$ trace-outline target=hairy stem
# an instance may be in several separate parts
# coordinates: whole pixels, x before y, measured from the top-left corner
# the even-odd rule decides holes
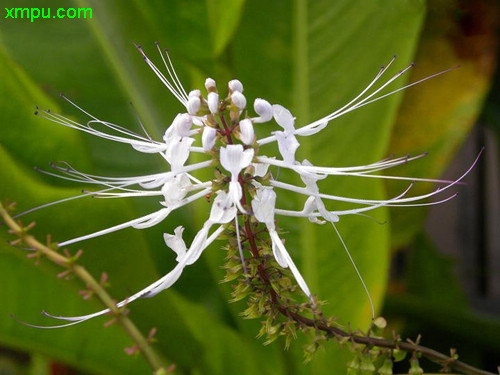
[[[18,237],[28,246],[34,250],[45,256],[51,261],[71,271],[94,292],[101,301],[113,314],[120,325],[133,341],[153,370],[155,375],[160,375],[170,373],[174,370],[173,366],[167,368],[160,357],[151,346],[130,318],[125,315],[123,311],[117,308],[115,302],[102,285],[82,266],[75,263],[76,259],[65,256],[57,252],[48,246],[40,242],[31,235],[27,234],[27,229],[13,219],[5,207],[0,202],[0,215],[6,225],[10,228],[10,232]]]

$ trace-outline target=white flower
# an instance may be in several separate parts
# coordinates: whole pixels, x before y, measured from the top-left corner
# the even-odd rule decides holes
[[[296,129],[294,115],[284,107],[259,98],[254,101],[255,118],[240,118],[246,102],[241,81],[233,80],[228,83],[228,96],[220,101],[215,82],[211,77],[205,81],[207,100],[198,89],[186,93],[169,59],[164,60],[169,75],[163,74],[138,47],[147,64],[188,112],[177,115],[161,141],[152,140],[148,134],[142,136],[118,125],[103,121],[82,110],[91,120],[81,124],[52,112],[39,110],[37,114],[59,124],[106,139],[127,144],[137,151],[161,156],[168,165],[164,171],[150,175],[127,177],[108,177],[82,173],[65,163],[52,165],[56,172],[42,172],[69,180],[103,187],[95,192],[86,192],[79,196],[46,204],[26,212],[69,200],[89,196],[115,198],[158,196],[159,209],[144,216],[89,234],[59,243],[61,247],[127,228],[143,229],[160,223],[173,211],[210,194],[216,193],[207,220],[192,240],[189,249],[182,238],[183,227],[176,227],[173,235],[164,233],[165,244],[176,253],[177,264],[169,273],[137,293],[117,304],[119,308],[141,297],[150,297],[171,286],[180,276],[186,266],[195,262],[206,248],[234,221],[242,265],[245,271],[245,260],[241,245],[239,231],[240,221],[248,220],[248,215],[254,215],[256,220],[265,226],[271,240],[275,259],[282,268],[289,267],[302,291],[312,300],[312,295],[305,281],[286,249],[275,228],[275,214],[303,218],[318,224],[331,223],[368,295],[368,290],[335,224],[345,215],[361,214],[379,207],[432,205],[452,199],[455,194],[436,202],[421,202],[426,199],[448,191],[468,173],[475,163],[457,181],[448,181],[380,175],[376,173],[422,157],[418,156],[387,159],[367,165],[341,168],[316,166],[305,160],[301,163],[296,161],[295,154],[300,144],[297,137],[312,136],[323,129],[336,118],[414,84],[380,96],[381,91],[410,68],[405,69],[375,89],[371,90],[394,60],[380,70],[372,82],[357,96],[343,107],[311,123]],[[407,189],[394,198],[381,200],[337,196],[320,192],[317,181],[331,176],[352,176],[362,178],[395,179],[413,181]],[[286,210],[276,207],[276,192],[282,189],[297,193],[304,198],[304,207],[302,211]],[[287,169],[299,175],[306,186],[297,186],[280,180],[267,170],[271,167]],[[412,185],[416,181],[430,181],[440,183],[442,187],[428,194],[406,197]],[[282,129],[256,141],[253,125],[271,121],[272,117]],[[201,181],[191,173],[211,167],[219,176],[213,181]],[[96,313],[77,317],[48,316],[67,321],[72,325],[106,313],[107,309]],[[276,141],[282,159],[264,155],[265,145]],[[326,206],[336,202],[355,203],[354,209],[334,210]],[[192,164],[187,163],[192,152],[206,155],[207,160]],[[101,131],[93,127],[97,122],[109,131]],[[197,137],[201,137],[201,147],[194,146]],[[240,145],[234,133],[239,127]],[[250,202],[251,192],[256,193]],[[202,127],[193,129],[193,124]],[[67,98],[63,98],[80,109]]]

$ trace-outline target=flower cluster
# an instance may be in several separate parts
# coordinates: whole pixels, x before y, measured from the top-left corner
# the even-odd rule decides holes
[[[177,115],[165,132],[162,141],[153,140],[147,133],[141,135],[115,124],[100,120],[64,98],[88,116],[91,120],[82,124],[47,110],[37,109],[37,114],[54,122],[95,136],[131,145],[137,152],[157,154],[165,160],[166,170],[152,175],[114,178],[83,173],[66,164],[53,164],[54,172],[42,172],[72,181],[101,186],[100,190],[87,192],[71,199],[87,196],[120,198],[158,196],[159,209],[152,213],[106,229],[62,242],[57,245],[63,247],[85,240],[130,227],[140,229],[151,227],[163,221],[172,212],[208,195],[213,197],[209,214],[205,222],[188,246],[183,237],[183,227],[172,228],[173,234],[164,233],[165,244],[175,252],[177,264],[169,273],[145,288],[117,304],[119,308],[139,298],[153,296],[175,284],[185,267],[197,261],[205,249],[230,226],[236,230],[240,260],[245,274],[247,261],[241,245],[239,227],[250,220],[260,223],[266,228],[276,263],[282,268],[289,268],[302,292],[314,303],[313,294],[287,250],[275,224],[275,217],[279,215],[303,218],[320,225],[330,223],[349,257],[359,278],[363,281],[336,226],[342,216],[364,213],[383,206],[413,206],[439,203],[454,198],[454,193],[436,202],[420,202],[425,199],[444,193],[461,180],[463,176],[455,181],[439,181],[443,187],[425,195],[407,196],[414,181],[437,181],[422,179],[373,174],[424,156],[389,158],[365,166],[344,167],[326,167],[313,165],[307,160],[297,161],[296,154],[301,138],[311,136],[321,131],[334,119],[400,90],[395,90],[388,94],[381,94],[382,90],[408,70],[411,65],[374,89],[395,58],[381,69],[365,89],[345,106],[310,124],[296,128],[294,116],[288,109],[260,98],[253,100],[253,111],[248,108],[242,83],[236,79],[229,82],[226,89],[219,91],[215,81],[209,77],[205,82],[206,96],[199,89],[187,93],[176,74],[169,56],[160,52],[167,71],[165,76],[138,46],[139,50],[147,64],[184,107],[186,111]],[[412,181],[407,189],[397,196],[387,200],[374,200],[332,195],[320,192],[317,181],[333,176],[356,176],[362,178],[392,178]],[[292,191],[304,197],[302,210],[285,210],[276,206],[277,193],[281,190]],[[269,171],[270,167],[285,168],[298,174],[303,182],[301,187],[280,180]],[[256,138],[254,127],[263,126],[273,120],[281,129],[260,140]],[[89,315],[70,317],[46,315],[69,322],[61,326],[76,324],[107,313],[107,309]],[[214,170],[214,180],[200,182],[195,172],[207,168]],[[333,210],[327,207],[331,201],[352,203],[354,207],[346,210]],[[276,142],[280,156],[264,155],[265,145]],[[206,155],[207,160],[192,164],[188,161],[191,153]],[[363,284],[369,298],[368,288]]]

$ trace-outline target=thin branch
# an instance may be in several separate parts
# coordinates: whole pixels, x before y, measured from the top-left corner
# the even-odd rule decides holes
[[[174,372],[175,366],[166,367],[164,362],[151,346],[148,341],[142,334],[134,323],[125,315],[123,310],[117,308],[115,302],[102,285],[82,266],[75,263],[75,258],[65,256],[57,252],[48,246],[40,242],[34,237],[27,233],[27,229],[14,220],[2,203],[0,203],[0,215],[6,225],[10,228],[10,232],[18,237],[30,248],[39,253],[44,255],[52,262],[71,271],[93,291],[101,301],[116,317],[117,321],[124,330],[133,341],[153,370],[155,375],[161,375]]]

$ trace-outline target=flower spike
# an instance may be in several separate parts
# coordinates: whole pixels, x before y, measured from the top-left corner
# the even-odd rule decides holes
[[[228,248],[238,254],[241,265],[230,266],[246,278],[244,288],[269,283],[265,260],[272,256],[276,261],[271,262],[275,274],[284,275],[280,269],[289,269],[300,289],[310,301],[308,305],[316,308],[315,298],[280,237],[275,215],[306,218],[313,224],[331,224],[368,297],[373,318],[375,310],[369,291],[337,226],[340,219],[348,215],[365,215],[369,211],[382,207],[402,207],[423,206],[443,203],[455,197],[457,193],[448,193],[452,188],[460,183],[477,162],[479,156],[465,173],[454,181],[386,175],[378,174],[388,169],[417,160],[426,155],[393,157],[361,166],[316,166],[305,160],[301,163],[295,159],[300,137],[312,136],[321,131],[336,118],[450,70],[444,71],[385,94],[383,90],[406,73],[413,65],[386,79],[387,68],[395,62],[395,57],[378,71],[372,81],[344,106],[311,123],[295,129],[295,118],[289,109],[261,98],[254,99],[252,111],[243,92],[243,84],[238,80],[230,80],[224,92],[219,92],[214,79],[206,78],[203,92],[197,89],[187,92],[181,83],[167,51],[162,51],[157,43],[157,47],[167,73],[163,73],[146,55],[141,46],[137,46],[146,63],[183,107],[165,131],[161,140],[153,140],[139,119],[144,135],[138,134],[122,126],[101,120],[83,109],[62,94],[63,99],[88,117],[81,123],[47,110],[36,109],[35,114],[54,123],[111,141],[127,144],[135,151],[160,157],[165,166],[160,172],[139,176],[110,177],[85,173],[64,162],[52,163],[50,171],[38,170],[44,174],[87,185],[98,186],[95,191],[83,190],[83,194],[42,205],[17,216],[26,215],[36,210],[82,197],[111,198],[156,197],[158,208],[149,214],[85,235],[61,242],[58,246],[63,247],[127,228],[144,229],[164,222],[171,212],[200,199],[211,202],[210,211],[205,222],[187,245],[183,238],[183,226],[165,229],[163,236],[166,246],[174,252],[176,264],[172,270],[140,291],[116,304],[116,308],[122,308],[140,298],[151,297],[175,284],[187,266],[197,261],[208,246],[225,232],[224,236],[234,235]],[[332,195],[321,191],[317,182],[332,176],[412,181],[407,188],[395,197],[386,199],[370,199]],[[293,191],[302,201],[303,209],[298,211],[276,208],[277,193],[281,190]],[[105,309],[91,314],[72,317],[57,316],[43,312],[48,317],[65,321],[66,324],[39,328],[55,328],[73,325],[109,313],[111,309]],[[302,186],[296,186],[272,174],[270,167],[290,170],[302,179]],[[436,182],[440,187],[427,194],[409,196],[412,185],[418,182]],[[263,138],[257,139],[260,130],[253,127],[272,121],[280,127]],[[266,155],[264,145],[277,142],[279,155]],[[203,182],[199,171],[208,169],[213,172],[213,178]],[[342,210],[333,207],[337,201],[354,205]],[[194,163],[189,161],[192,153],[200,154],[202,159]],[[245,258],[245,250],[250,250],[252,258]],[[432,202],[426,200],[438,196],[442,197]],[[273,294],[274,302],[280,297]],[[254,227],[260,237],[255,236]]]

